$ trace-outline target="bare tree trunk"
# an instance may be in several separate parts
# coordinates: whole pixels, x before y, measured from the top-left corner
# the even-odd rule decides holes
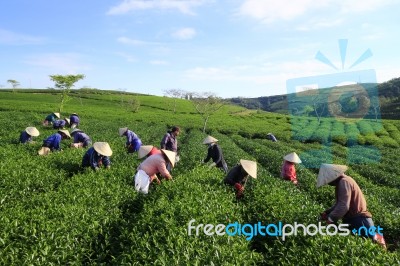
[[[204,134],[205,132],[208,120],[210,115],[209,115],[204,119],[203,132]]]
[[[177,101],[175,97],[174,102],[174,115],[176,113],[176,109]]]

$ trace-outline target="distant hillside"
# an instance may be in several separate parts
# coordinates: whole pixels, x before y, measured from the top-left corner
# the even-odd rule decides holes
[[[368,83],[349,85],[331,88],[321,89],[317,92],[316,90],[309,90],[294,94],[252,98],[233,98],[228,100],[233,103],[251,109],[259,109],[271,112],[286,114],[303,114],[311,116],[317,116],[315,110],[323,117],[327,117],[332,116],[332,113],[339,113],[345,117],[357,116],[357,110],[361,110],[364,107],[369,106],[364,117],[371,118],[375,118],[376,113],[380,114],[383,119],[400,119],[400,78],[396,78],[380,84],[375,84]]]

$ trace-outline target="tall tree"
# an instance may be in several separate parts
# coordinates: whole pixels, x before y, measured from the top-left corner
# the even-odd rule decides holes
[[[205,92],[201,93],[193,94],[195,95],[191,100],[194,105],[196,110],[198,114],[200,114],[203,119],[203,133],[205,133],[208,121],[211,115],[212,115],[218,111],[221,107],[225,105],[225,103],[222,98],[217,97],[214,93],[210,92]]]
[[[314,112],[318,120],[319,125],[320,123],[321,117],[323,114],[325,110],[326,104],[326,99],[321,95],[323,94],[318,94],[314,96],[311,99]]]
[[[65,103],[69,101],[70,99],[69,93],[76,82],[85,78],[85,75],[81,74],[76,74],[78,75],[51,75],[49,76],[51,80],[55,82],[55,88],[61,90],[61,97],[60,101],[59,112],[62,112]]]
[[[21,84],[16,80],[10,79],[6,81],[8,82],[6,83],[10,83],[11,84],[13,88],[13,92],[15,92],[15,89]]]
[[[174,107],[173,112],[176,113],[177,101],[178,98],[182,98],[183,97],[187,94],[184,90],[178,89],[169,89],[164,91],[164,95],[167,96],[172,97],[174,100]]]
[[[373,96],[370,101],[371,106],[373,110],[375,116],[375,120],[377,123],[378,119],[378,116],[380,112],[380,100],[378,96]]]

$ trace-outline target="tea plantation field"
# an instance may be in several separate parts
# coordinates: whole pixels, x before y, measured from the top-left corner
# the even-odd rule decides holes
[[[201,132],[202,120],[189,101],[178,99],[176,113],[172,111],[173,99],[163,97],[122,95],[111,93],[76,95],[65,106],[61,116],[65,117],[76,111],[81,117],[81,128],[95,141],[107,141],[113,150],[111,169],[95,172],[90,169],[81,169],[80,164],[85,150],[69,149],[70,140],[63,141],[63,151],[42,158],[36,154],[43,140],[56,131],[41,125],[41,121],[50,113],[58,110],[59,94],[36,91],[12,93],[0,91],[0,265],[271,265],[400,265],[400,121],[381,121],[324,119],[320,125],[313,118],[254,112],[234,106],[226,106],[210,118],[207,134]],[[321,212],[334,203],[334,188],[329,186],[316,189],[317,166],[324,162],[349,165],[348,174],[357,181],[364,193],[375,224],[381,226],[388,246],[388,251],[368,240],[353,236],[289,236],[283,241],[280,237],[256,236],[249,240],[244,236],[188,235],[188,222],[195,218],[195,224],[262,223],[290,223],[317,224]],[[134,189],[133,176],[140,162],[135,154],[127,154],[124,149],[125,139],[118,136],[118,128],[126,126],[138,134],[144,143],[158,146],[162,137],[173,124],[183,128],[179,140],[181,160],[172,171],[174,182],[162,181],[161,185],[152,184],[149,195],[137,194]],[[210,169],[202,163],[206,153],[206,146],[201,144],[208,133],[218,139],[229,167],[234,166],[241,159],[256,160],[258,164],[258,178],[247,183],[244,200],[236,201],[234,191],[222,184],[224,174],[218,169]],[[296,168],[300,186],[296,187],[279,177],[283,156],[294,150],[304,162]],[[41,133],[35,144],[23,145],[18,143],[19,133],[28,126],[36,126]],[[137,112],[132,112],[128,104],[131,97],[139,98],[141,105]],[[266,139],[267,132],[273,132],[279,141],[274,143]]]

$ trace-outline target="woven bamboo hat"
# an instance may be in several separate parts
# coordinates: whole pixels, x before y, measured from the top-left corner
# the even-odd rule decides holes
[[[254,161],[252,161],[241,159],[240,162],[241,165],[248,175],[249,175],[254,178],[257,178],[257,163]]]
[[[65,121],[69,124],[70,124],[70,119],[68,118],[64,118]]]
[[[56,112],[54,113],[53,114],[58,118],[60,118],[60,113]]]
[[[51,152],[50,148],[46,147],[41,147],[41,148],[38,152],[39,155],[44,156],[42,155],[47,155]]]
[[[166,155],[172,166],[173,167],[174,167],[176,155],[175,152],[174,152],[167,150],[161,149],[161,152]]]
[[[209,144],[217,142],[218,140],[211,136],[208,136],[204,139],[203,144]]]
[[[302,162],[299,157],[295,152],[291,152],[293,153],[287,154],[287,155],[283,157],[283,159],[290,162],[295,163],[297,164],[302,163]]]
[[[68,130],[60,130],[57,132],[60,132],[64,134],[69,138],[71,138],[71,136]]]
[[[72,135],[78,132],[83,132],[83,131],[77,128],[76,128],[72,130],[70,134],[72,134]]]
[[[104,156],[110,156],[112,155],[112,151],[108,143],[106,142],[95,142],[93,145],[93,149],[94,147],[95,151]]]
[[[140,146],[138,153],[138,158],[141,159],[146,156],[150,153],[154,146],[150,145],[143,145],[145,146]]]
[[[335,180],[340,176],[345,173],[345,171],[349,168],[345,165],[325,164],[321,164],[317,180],[317,188],[327,184]]]
[[[119,128],[119,135],[121,136],[129,129],[126,127],[124,128]]]
[[[26,133],[27,133],[31,136],[36,137],[40,135],[40,134],[36,127],[28,127],[25,129]]]

